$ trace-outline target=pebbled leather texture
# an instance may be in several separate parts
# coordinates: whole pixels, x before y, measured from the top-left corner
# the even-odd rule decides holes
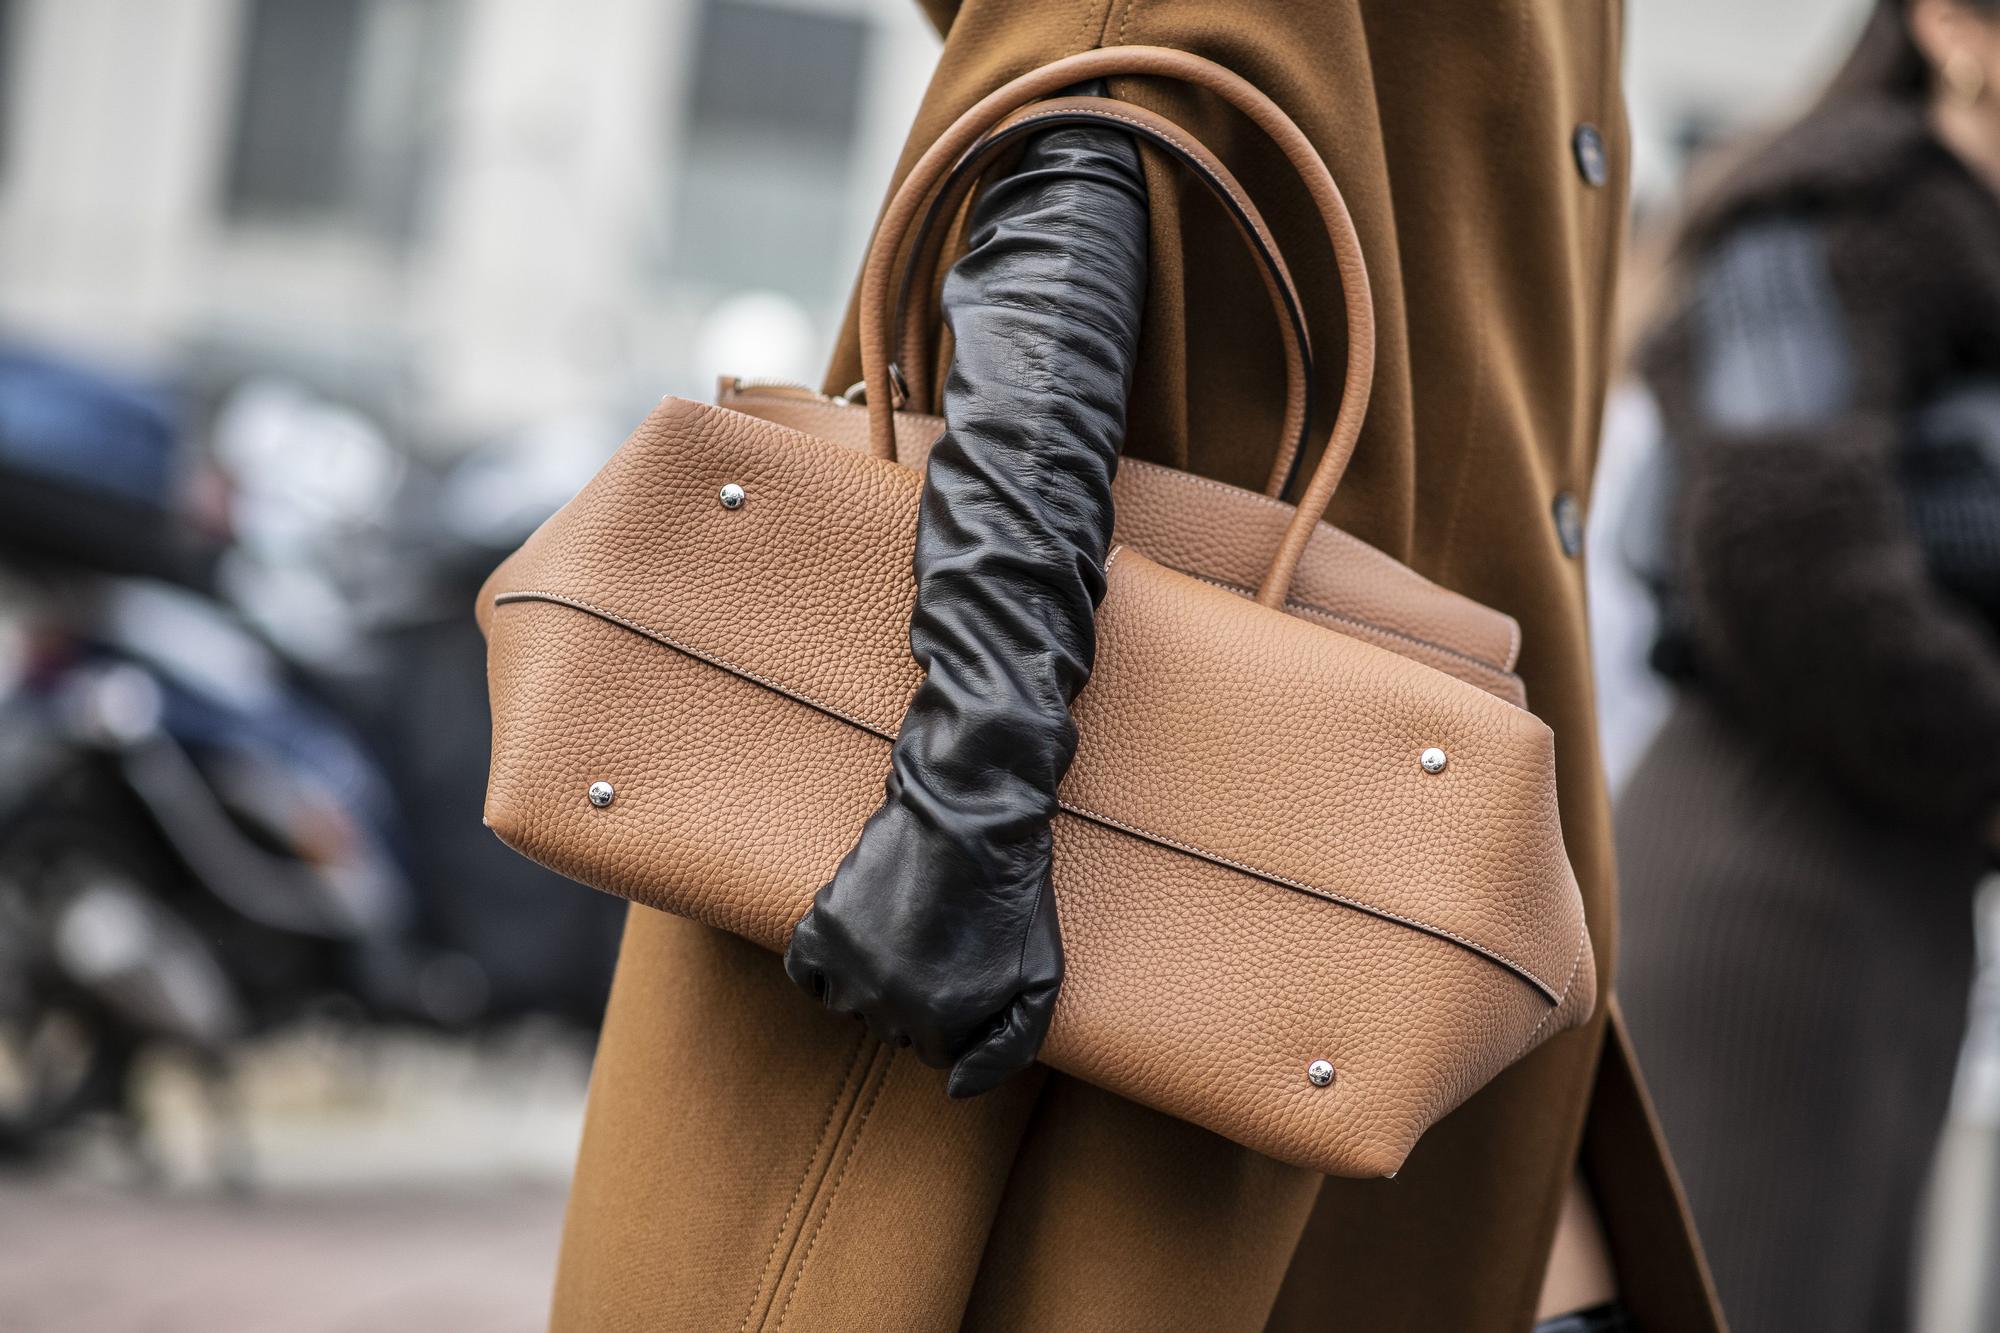
[[[916,537],[910,651],[925,674],[899,725],[883,802],[793,933],[784,959],[789,976],[832,1009],[862,1018],[881,1041],[911,1045],[927,1064],[951,1067],[950,1094],[974,1096],[1032,1064],[1046,1034],[1063,976],[1063,950],[1049,881],[1056,794],[1078,743],[1068,705],[1089,678],[1112,519],[1111,496],[1147,277],[1145,188],[1137,150],[1125,135],[1096,128],[1054,128],[1032,136],[1015,170],[984,193],[973,215],[968,253],[949,272],[943,299],[957,349],[943,398],[948,428],[931,451]]]
[[[1349,534],[1321,521],[1298,566],[1285,608],[1317,623],[1383,647],[1526,708],[1525,688],[1515,671],[1522,637],[1514,618],[1440,586]],[[1292,505],[1192,474],[1129,458],[1122,460],[1113,485],[1115,542],[1132,545],[1163,565],[1249,595],[1261,578],[1295,511]],[[865,453],[869,446],[867,410],[804,390],[745,386],[725,377],[718,389],[718,405],[816,436],[832,445]],[[894,415],[898,461],[921,471],[944,424],[942,417],[901,410]]]
[[[1067,970],[1041,1057],[1053,1066],[1286,1161],[1335,1175],[1393,1174],[1422,1131],[1526,1050],[1587,1018],[1595,1000],[1593,963],[1556,813],[1552,737],[1536,718],[1501,698],[1385,649],[1166,568],[1125,546],[1110,558],[1093,678],[1073,706],[1080,739],[1055,822],[1054,886]],[[573,878],[779,949],[879,802],[891,742],[921,675],[908,650],[921,473],[740,413],[669,398],[588,486],[493,575],[477,607],[488,634],[496,735],[486,820],[509,845]],[[601,810],[584,798],[594,780],[613,782],[617,797]],[[1443,773],[1425,774],[1416,758],[1429,745],[1448,753]],[[1323,1090],[1304,1077],[1317,1058],[1338,1070]],[[729,481],[748,495],[734,512],[715,499]]]

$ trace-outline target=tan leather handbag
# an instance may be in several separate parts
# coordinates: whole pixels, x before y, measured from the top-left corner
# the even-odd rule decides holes
[[[866,403],[726,382],[720,407],[666,399],[595,479],[492,576],[478,603],[489,644],[495,746],[486,820],[510,846],[578,880],[780,949],[879,801],[892,738],[919,676],[908,645],[921,458],[944,424],[916,410],[930,382],[927,329],[905,330],[895,370],[896,307],[925,305],[958,203],[1009,137],[1060,120],[1107,119],[1164,146],[1222,196],[1257,254],[1288,336],[1285,432],[1267,496],[1129,460],[1121,466],[1094,676],[1073,709],[1081,738],[1055,827],[1055,887],[1068,971],[1042,1057],[1052,1066],[1289,1162],[1340,1175],[1393,1175],[1420,1134],[1515,1058],[1590,1015],[1596,985],[1580,897],[1560,839],[1551,733],[1524,708],[1514,621],[1435,585],[1321,520],[1359,431],[1372,369],[1373,325],[1359,243],[1331,176],[1298,127],[1259,91],[1221,66],[1169,49],[1119,46],[1072,56],[1012,81],[964,114],[919,161],[885,213],[864,272],[861,306]],[[1178,77],[1219,94],[1272,136],[1307,183],[1339,260],[1348,306],[1347,384],[1331,439],[1296,508],[1279,500],[1309,420],[1310,347],[1290,279],[1262,220],[1226,170],[1177,126],[1119,101],[1046,97],[1082,80],[1122,74]]]

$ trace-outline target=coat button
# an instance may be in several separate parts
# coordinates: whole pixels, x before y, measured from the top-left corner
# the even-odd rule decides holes
[[[1572,492],[1564,491],[1556,495],[1552,504],[1552,517],[1561,548],[1566,557],[1575,557],[1582,550],[1584,539],[1584,524],[1581,504]]]
[[[1601,133],[1595,125],[1586,122],[1577,127],[1573,135],[1572,146],[1575,162],[1581,178],[1591,187],[1602,187],[1610,177],[1607,150]]]

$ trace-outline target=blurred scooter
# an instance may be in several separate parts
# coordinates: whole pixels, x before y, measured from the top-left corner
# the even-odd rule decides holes
[[[166,584],[107,578],[93,583],[59,582],[13,598],[10,638],[23,646],[0,704],[0,1094],[0,1148],[23,1152],[88,1111],[123,1111],[132,1060],[149,1045],[173,1046],[219,1077],[234,1043],[334,1000],[365,1015],[421,1013],[423,960],[412,955],[406,925],[409,896],[375,817],[387,799],[366,757],[334,721],[282,688],[267,651],[204,598]]]
[[[246,380],[223,399],[200,459],[172,396],[32,354],[0,348],[0,1146],[29,1144],[88,1110],[117,1107],[137,1051],[170,1042],[218,1069],[238,1039],[329,1008],[358,1019],[475,1028],[532,1013],[595,1030],[622,926],[622,907],[510,854],[480,824],[488,751],[483,644],[469,615],[474,592],[492,566],[593,473],[616,439],[615,427],[584,420],[490,442],[434,467],[405,456],[368,417],[286,380]]]
[[[233,541],[218,563],[217,582],[226,597],[356,729],[380,763],[398,814],[398,850],[413,888],[417,937],[456,960],[455,984],[478,991],[481,1021],[546,1014],[594,1032],[601,1014],[625,914],[619,901],[581,888],[507,850],[482,824],[490,748],[485,645],[470,614],[476,592],[494,566],[595,473],[620,438],[616,421],[581,414],[447,451],[437,460],[402,454],[367,417],[291,382],[266,379],[243,382],[224,400],[213,430],[213,453],[226,483]]]
[[[0,1151],[30,1151],[89,1111],[124,1111],[135,1057],[151,1046],[174,1046],[219,1076],[236,1041],[331,1003],[359,1016],[463,1021],[484,1003],[464,964],[416,942],[412,890],[397,860],[393,797],[373,760],[340,717],[301,691],[280,657],[209,589],[224,550],[218,524],[193,521],[179,498],[191,490],[182,427],[171,396],[18,350],[0,349],[0,713]]]

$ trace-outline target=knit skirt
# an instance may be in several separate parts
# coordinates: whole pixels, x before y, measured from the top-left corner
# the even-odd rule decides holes
[[[1623,914],[1619,991],[1731,1323],[1737,1333],[1867,1333],[1905,1329],[1914,1218],[1955,1070],[1973,967],[1971,897],[1985,854],[1963,839],[1885,825],[1829,788],[1808,760],[1746,733],[1707,702],[1682,700],[1629,783],[1616,811]]]

